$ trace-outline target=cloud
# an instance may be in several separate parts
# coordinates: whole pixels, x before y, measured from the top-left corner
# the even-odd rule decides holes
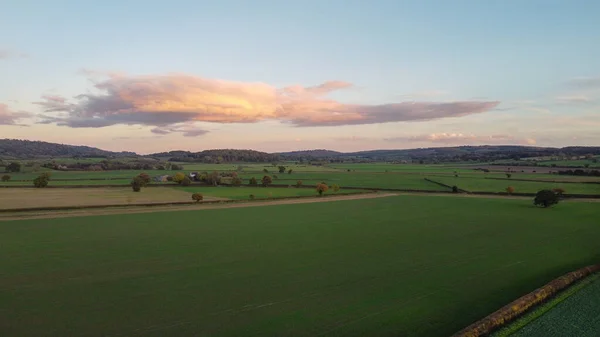
[[[4,59],[17,58],[24,58],[28,57],[28,55],[24,53],[19,53],[4,49],[0,49],[0,60]]]
[[[26,118],[31,116],[31,114],[26,112],[20,111],[13,111],[9,109],[7,105],[0,103],[0,125],[20,125],[16,123],[18,119],[19,120],[23,118]]]
[[[268,120],[277,120],[297,127],[350,125],[410,121],[421,121],[451,117],[458,117],[492,110],[500,103],[495,101],[433,102],[408,102],[373,105],[346,104],[326,97],[329,93],[354,87],[351,83],[339,81],[329,81],[319,85],[306,87],[297,85],[279,89],[264,83],[239,82],[209,79],[181,74],[172,74],[160,76],[133,76],[107,72],[103,81],[93,80],[95,92],[77,95],[72,102],[61,96],[44,96],[37,104],[43,108],[42,122],[72,127],[103,127],[117,124],[146,125],[164,128],[179,123],[188,123],[197,121],[217,123],[251,123]]]
[[[556,101],[559,103],[564,104],[570,104],[585,103],[589,103],[593,101],[590,97],[589,97],[585,95],[578,94],[580,95],[570,95],[560,96],[556,97]]]
[[[203,135],[209,132],[209,131],[193,127],[187,126],[178,126],[165,128],[158,127],[151,129],[152,133],[160,135],[164,135],[174,133],[182,133],[184,137],[195,137]]]
[[[600,76],[595,76],[597,77],[579,77],[571,79],[568,83],[571,86],[578,88],[585,89],[589,89],[600,88]]]
[[[513,136],[500,134],[485,136],[469,134],[455,133],[432,133],[434,134],[400,137],[385,138],[384,140],[392,142],[415,142],[436,143],[457,145],[468,144],[485,144],[508,145],[512,144],[525,145],[532,145],[536,144],[535,139],[527,138],[517,138]]]
[[[448,91],[442,90],[428,90],[424,91],[421,91],[403,95],[399,96],[403,99],[412,99],[412,100],[416,99],[420,100],[420,99],[436,97],[448,95]],[[479,98],[475,98],[473,99],[477,99]]]

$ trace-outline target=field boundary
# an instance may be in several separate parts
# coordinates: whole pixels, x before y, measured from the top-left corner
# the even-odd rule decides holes
[[[453,335],[453,337],[472,337],[485,336],[501,328],[527,313],[533,308],[539,306],[555,296],[560,292],[579,281],[595,273],[600,272],[600,264],[588,266],[566,274],[527,294],[508,304],[482,319],[474,323]]]
[[[449,188],[451,191],[453,187],[443,183],[439,182],[433,180],[428,178],[423,178],[427,181],[438,185],[441,186],[448,188]],[[462,189],[458,188],[458,192],[463,193],[470,193],[469,191]]]
[[[292,199],[321,198],[329,198],[339,196],[348,196],[378,193],[375,191],[359,191],[361,192],[347,193],[326,194],[321,197],[316,195],[300,196],[293,196],[270,198],[240,199],[218,200],[210,200],[197,202],[195,201],[183,201],[165,202],[147,203],[125,204],[84,205],[78,206],[56,206],[42,207],[24,208],[0,209],[0,213],[14,213],[21,212],[44,211],[82,210],[87,209],[115,208],[138,207],[168,206],[185,205],[212,204],[235,203],[248,203],[258,201],[272,201]]]
[[[600,184],[600,182],[584,181],[565,181],[559,180],[561,181],[555,180],[540,180],[530,179],[508,178],[488,177],[484,177],[484,179],[496,180],[511,181],[521,181],[528,182],[549,183],[555,183],[564,184],[562,183],[571,184]]]

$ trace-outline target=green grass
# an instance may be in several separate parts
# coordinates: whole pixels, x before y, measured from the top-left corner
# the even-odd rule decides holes
[[[250,186],[232,187],[198,187],[193,186],[189,187],[178,187],[177,190],[183,190],[192,193],[201,193],[205,196],[219,197],[232,199],[243,200],[249,199],[249,195],[253,194],[257,199],[268,198],[276,198],[298,196],[318,196],[316,189],[298,188],[248,187]],[[362,192],[361,190],[343,189],[337,193],[357,193]],[[335,195],[336,193],[330,190],[325,195]]]
[[[473,192],[479,191],[486,192],[504,192],[508,186],[515,187],[515,192],[526,193],[535,193],[543,189],[563,188],[567,193],[576,194],[600,194],[600,184],[557,183],[555,182],[535,182],[511,180],[498,180],[481,178],[465,177],[459,175],[458,178],[450,176],[447,177],[435,176],[430,177],[431,179],[451,186],[455,185],[462,189]]]
[[[189,211],[0,222],[0,330],[7,336],[73,335],[216,336],[448,336],[524,294],[567,272],[600,260],[598,214],[596,203],[566,202],[549,209],[533,208],[528,200],[463,198],[423,196],[399,196],[380,199],[198,211]]]
[[[574,286],[574,290],[568,289],[565,294],[561,294],[557,299],[537,309],[530,317],[526,317],[518,321],[514,324],[517,329],[511,330],[512,334],[497,334],[498,337],[503,336],[533,337],[536,336],[576,336],[591,337],[598,336],[598,331],[600,331],[600,299],[600,275],[594,275],[589,280],[584,280],[581,284]],[[527,318],[531,318],[523,323]]]

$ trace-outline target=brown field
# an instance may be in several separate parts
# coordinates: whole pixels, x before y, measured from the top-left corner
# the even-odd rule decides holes
[[[144,189],[140,192],[134,192],[129,188],[80,188],[32,189],[26,188],[4,189],[0,189],[0,209],[9,209],[41,207],[82,206],[116,204],[129,204],[133,205],[138,204],[192,201],[191,197],[191,193],[169,188],[151,189]],[[224,200],[224,198],[207,197],[204,200]]]

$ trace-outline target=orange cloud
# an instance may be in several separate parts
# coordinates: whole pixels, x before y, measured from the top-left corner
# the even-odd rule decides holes
[[[441,103],[433,102],[409,102],[375,105],[346,104],[326,97],[331,92],[350,88],[353,84],[340,81],[330,81],[312,87],[292,86],[279,89],[264,83],[250,83],[209,79],[181,74],[174,74],[159,76],[131,76],[120,74],[108,74],[108,78],[94,84],[97,93],[80,94],[73,103],[59,96],[46,96],[38,103],[48,115],[41,115],[42,122],[74,127],[102,127],[117,124],[138,124],[164,127],[179,123],[190,123],[196,121],[219,123],[250,123],[267,120],[277,120],[297,126],[327,126],[427,120],[451,117],[458,117],[491,110],[500,103],[475,101]]]

